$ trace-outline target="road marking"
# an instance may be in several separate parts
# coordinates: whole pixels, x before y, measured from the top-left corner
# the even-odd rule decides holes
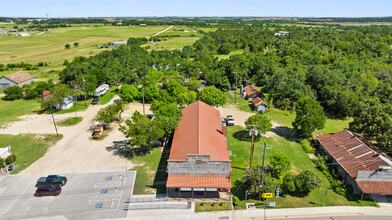
[[[112,207],[113,209],[114,201],[112,201],[111,205],[111,209]],[[120,201],[119,200],[119,202],[120,202]]]
[[[97,203],[95,207],[96,208],[102,208],[103,207],[103,203]]]
[[[90,202],[104,201],[108,201],[119,200],[121,197],[121,195],[104,195],[102,196],[90,196],[89,201]]]
[[[101,192],[101,194],[104,194],[108,192],[108,189],[102,189]]]
[[[117,187],[121,186],[121,182],[103,182],[99,183],[96,183],[94,187],[95,188],[106,188]]]
[[[106,180],[112,180],[112,176],[108,176],[107,175]]]

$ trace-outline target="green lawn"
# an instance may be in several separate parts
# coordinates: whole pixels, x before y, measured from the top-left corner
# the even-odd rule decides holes
[[[330,206],[352,205],[356,206],[363,205],[370,205],[374,206],[377,204],[370,202],[358,202],[359,197],[354,197],[346,198],[335,193],[330,188],[330,184],[326,177],[321,172],[315,168],[315,166],[294,136],[289,128],[283,128],[278,135],[266,139],[268,144],[272,147],[272,150],[266,150],[266,161],[276,152],[282,153],[288,156],[292,162],[292,169],[289,171],[296,174],[306,170],[310,170],[316,173],[322,180],[320,187],[312,191],[309,195],[302,197],[284,196],[277,198],[269,199],[272,201],[277,201],[277,207],[283,208],[294,207],[303,207],[322,206],[324,201],[325,190],[328,189],[328,195],[325,201],[325,205]],[[236,208],[240,209],[245,208],[244,191],[241,187],[241,180],[245,173],[245,169],[249,166],[250,150],[250,139],[248,136],[246,131],[240,126],[235,126],[227,128],[228,136],[228,148],[232,153],[231,159],[232,171],[231,177],[232,179],[233,194],[238,198],[235,198]],[[261,165],[262,157],[262,149],[257,148],[262,145],[265,138],[257,138],[255,144],[255,149],[254,154],[253,167]],[[256,206],[260,207],[264,206],[263,204],[253,200],[250,201],[257,202]],[[244,135],[244,138],[240,136]]]
[[[107,93],[103,96],[99,98],[99,105],[104,105],[111,101],[112,100],[114,96],[115,96],[118,91],[118,86],[112,86]]]
[[[199,212],[214,211],[221,211],[232,210],[231,203],[225,202],[196,202],[195,205],[195,212]]]
[[[144,156],[144,152],[138,151],[140,148],[136,149],[130,157],[132,157],[132,163],[139,165],[132,169],[137,171],[137,172],[133,194],[150,194],[157,193],[161,194],[166,193],[166,181],[167,177],[166,170],[167,163],[166,161],[168,158],[169,152],[165,151],[161,152],[162,148],[160,146],[159,148],[155,148],[151,151],[151,155],[147,152]]]
[[[62,63],[66,59],[70,60],[77,56],[89,56],[100,52],[106,49],[98,49],[100,45],[119,40],[126,40],[130,37],[147,37],[167,28],[169,26],[150,26],[144,27],[134,26],[130,27],[124,26],[83,25],[64,28],[49,29],[46,33],[39,36],[21,37],[16,37],[12,34],[0,35],[0,63],[8,63],[25,62],[35,64],[41,61],[47,62],[51,65],[57,65]],[[65,49],[64,44],[71,44],[71,49]],[[78,42],[80,47],[73,47],[74,42]],[[23,28],[23,25],[18,26]],[[12,28],[12,26],[7,28]]]
[[[2,126],[6,126],[7,123],[14,121],[21,120],[17,118],[19,117],[28,114],[37,114],[40,109],[40,104],[37,99],[31,100],[25,100],[5,101],[1,99],[0,100],[0,127]]]
[[[81,122],[84,119],[81,117],[70,117],[72,118],[68,118],[62,121],[57,123],[57,125],[62,126],[72,126],[77,124]]]
[[[215,57],[217,57],[219,59],[227,59],[231,57],[229,56],[240,54],[244,53],[243,52],[242,50],[234,50],[236,51],[232,51],[228,54],[220,55],[215,55]]]
[[[195,41],[199,39],[199,37],[177,37],[175,38],[169,38],[165,41],[155,42],[151,44],[146,44],[142,46],[145,47],[149,47],[149,51],[154,50],[158,50],[169,49],[167,50],[181,49],[185,46],[189,46],[193,44]]]
[[[12,153],[16,155],[16,159],[15,164],[19,166],[11,173],[16,174],[29,166],[44,155],[47,152],[48,148],[52,146],[63,137],[61,134],[57,137],[56,135],[52,134],[45,135],[33,134],[23,134],[21,135],[0,135],[0,142],[3,146],[0,147],[5,147],[9,144],[12,150]]]

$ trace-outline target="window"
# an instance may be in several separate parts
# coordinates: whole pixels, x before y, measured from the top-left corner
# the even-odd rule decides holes
[[[196,164],[201,164],[201,160],[196,160]]]

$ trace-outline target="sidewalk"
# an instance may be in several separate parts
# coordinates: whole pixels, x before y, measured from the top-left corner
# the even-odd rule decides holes
[[[188,219],[226,219],[230,220],[247,219],[264,219],[264,213],[267,219],[290,218],[324,217],[349,216],[392,216],[392,204],[384,203],[380,203],[380,208],[372,207],[362,207],[346,206],[324,207],[302,208],[272,209],[259,209],[237,210],[233,211],[211,212],[192,213],[176,210],[144,210],[143,216],[137,216],[141,212],[137,213],[130,211],[128,213],[128,219],[139,219],[156,220],[159,214],[159,220]]]

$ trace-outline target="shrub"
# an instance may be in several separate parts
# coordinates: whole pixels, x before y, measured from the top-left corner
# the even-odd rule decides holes
[[[9,155],[5,160],[5,161],[7,165],[11,164],[16,161],[16,157],[17,159],[16,155],[12,154],[13,155]]]
[[[295,184],[297,191],[298,191],[305,194],[309,194],[310,192],[321,184],[321,178],[316,175],[313,171],[308,170],[300,174],[295,177]]]
[[[292,193],[296,191],[295,178],[294,174],[288,173],[283,179],[282,189],[284,193]]]
[[[302,147],[305,151],[307,153],[309,153],[314,154],[315,150],[309,143],[308,140],[304,139],[300,141],[300,143]]]
[[[4,159],[0,157],[0,169],[4,168],[5,166],[4,162],[6,161]]]
[[[6,100],[10,100],[21,99],[23,96],[23,89],[21,87],[17,86],[12,86],[7,88],[4,90],[5,96],[6,94],[5,98]]]

